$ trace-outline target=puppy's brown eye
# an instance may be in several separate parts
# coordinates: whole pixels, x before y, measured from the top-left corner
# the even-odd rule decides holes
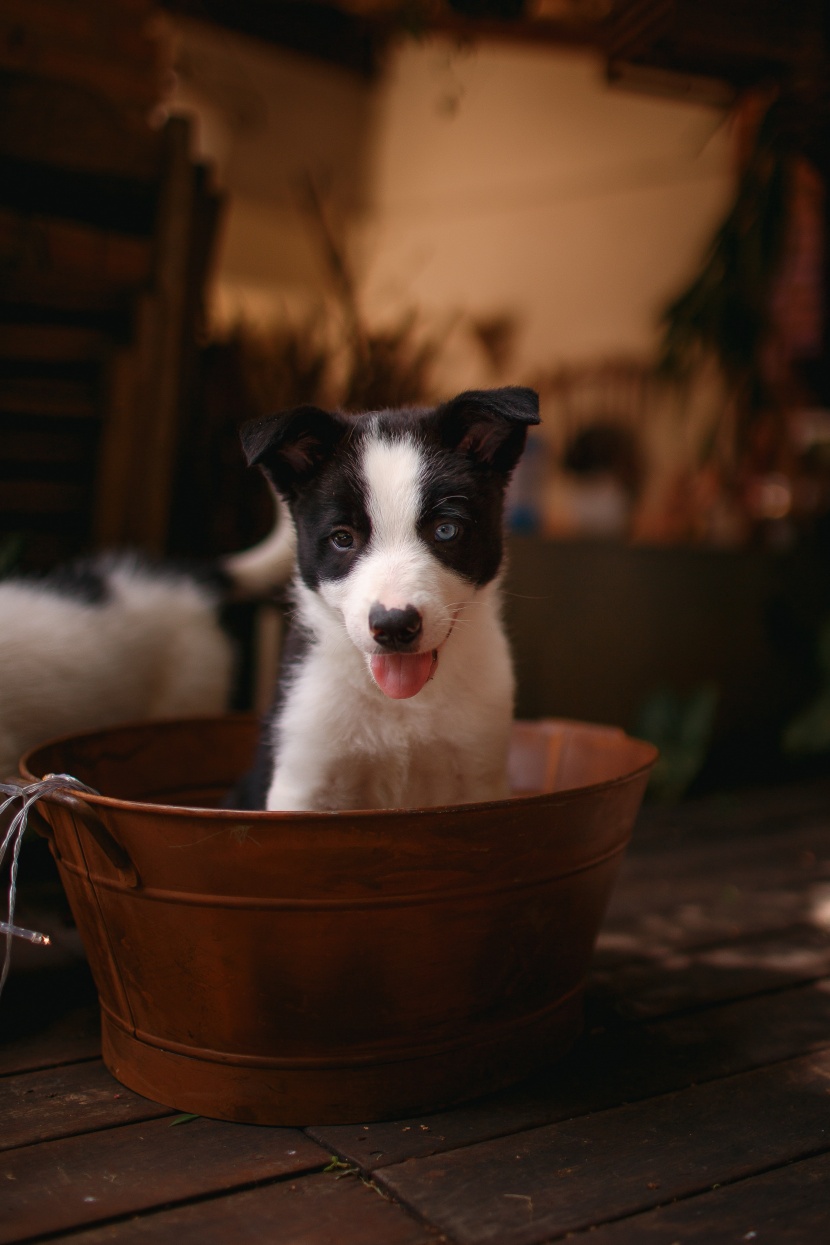
[[[337,549],[342,551],[351,549],[354,545],[354,536],[346,529],[337,529],[331,534],[330,539],[331,544]]]

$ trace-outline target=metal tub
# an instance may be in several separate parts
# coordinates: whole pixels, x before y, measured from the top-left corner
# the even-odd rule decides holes
[[[612,728],[554,721],[516,724],[511,767],[516,796],[508,800],[436,809],[326,813],[245,813],[213,807],[251,760],[258,728],[255,720],[234,717],[122,727],[53,742],[27,753],[21,768],[28,779],[69,772],[104,795],[52,795],[38,805],[100,994],[104,1063],[125,1086],[176,1109],[224,1119],[273,1124],[360,1122],[437,1110],[517,1081],[570,1047],[581,1027],[581,997],[596,935],[656,754],[652,746]]]

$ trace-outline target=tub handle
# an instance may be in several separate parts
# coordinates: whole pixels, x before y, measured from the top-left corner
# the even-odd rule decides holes
[[[64,807],[78,819],[115,868],[120,872],[131,887],[137,887],[141,884],[138,872],[125,848],[117,841],[96,811],[81,798],[67,791],[51,792],[48,799]],[[48,839],[57,857],[60,858],[54,838],[53,828],[34,805],[30,812],[30,820],[33,827],[39,834]]]
[[[60,857],[51,827],[38,808],[36,803],[32,803],[29,808],[27,818],[27,824],[41,836],[49,841],[54,855],[59,859]],[[14,776],[4,780],[7,788],[13,786],[19,788],[22,795],[29,785],[26,781],[19,777]]]

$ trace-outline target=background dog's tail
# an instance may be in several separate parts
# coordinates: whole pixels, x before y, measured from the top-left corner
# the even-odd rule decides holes
[[[247,550],[225,556],[221,561],[222,569],[231,581],[233,595],[237,598],[254,598],[267,595],[288,580],[293,570],[296,544],[296,535],[293,522],[285,503],[275,495],[276,520],[273,529],[261,542]]]

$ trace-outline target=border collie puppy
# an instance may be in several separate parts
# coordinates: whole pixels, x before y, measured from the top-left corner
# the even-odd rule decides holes
[[[288,523],[281,523],[259,546],[186,572],[163,562],[156,565],[135,555],[100,554],[59,568],[39,578],[10,578],[0,582],[0,780],[16,775],[20,756],[30,747],[55,736],[105,727],[123,721],[222,713],[227,710],[233,664],[232,646],[218,619],[218,609],[224,600],[259,595],[288,576],[293,564],[293,534]]]
[[[287,506],[296,532],[297,559],[293,627],[286,645],[272,718],[266,727],[256,767],[234,795],[238,806],[282,810],[324,810],[438,806],[506,797],[506,767],[514,688],[511,660],[500,617],[499,582],[503,544],[503,504],[506,485],[524,447],[528,426],[538,423],[538,396],[528,388],[469,391],[434,409],[387,410],[354,416],[306,406],[244,425],[241,438],[249,464],[258,464]]]

